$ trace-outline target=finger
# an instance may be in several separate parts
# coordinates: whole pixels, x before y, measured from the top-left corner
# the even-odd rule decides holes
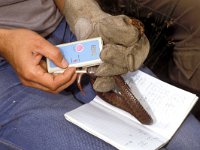
[[[33,71],[28,76],[27,80],[31,79],[34,82],[41,84],[41,85],[50,89],[53,91],[64,84],[65,83],[69,81],[74,75],[76,70],[76,68],[72,68],[72,67],[66,69],[64,73],[61,73],[57,75],[51,74],[49,73],[39,65],[37,65]]]
[[[124,15],[120,15],[118,16],[114,16],[108,17],[104,19],[98,24],[97,29],[100,35],[103,39],[106,44],[109,43],[122,45],[126,46],[130,46],[134,44],[134,43],[138,41],[140,33],[137,27],[133,26],[132,24],[132,20],[128,17]]]
[[[101,59],[105,62],[108,63],[116,65],[122,67],[127,67],[127,60],[125,54],[127,50],[126,49],[124,46],[111,44],[106,44],[103,48],[103,49],[100,54]]]
[[[48,58],[54,62],[57,66],[62,68],[66,68],[68,65],[67,61],[66,61],[58,47],[57,47],[53,45],[49,42],[45,40],[43,41],[45,42],[41,42],[38,48],[38,49],[35,50],[35,52],[39,53],[44,56]]]
[[[45,86],[46,86],[52,90],[54,90],[58,88],[59,87],[60,87],[70,80],[71,80],[74,75],[77,76],[76,72],[75,74],[75,69],[73,68],[67,68],[64,73],[53,75],[53,78],[46,73],[45,74],[44,76],[47,82],[42,82],[42,78],[41,78],[40,82],[41,80],[40,84],[41,83]]]
[[[39,63],[39,64],[43,69],[47,71],[47,63],[45,61],[41,60]]]
[[[127,57],[127,64],[129,65],[127,65],[130,71],[133,71],[138,69],[144,62],[148,55],[150,49],[150,45],[149,41],[145,35],[143,34],[139,41],[138,42],[134,47],[129,47],[128,52],[129,50]],[[131,51],[131,55],[130,53]]]
[[[76,80],[77,76],[75,74],[70,80],[61,86],[54,90],[52,90],[40,84],[35,82],[29,81],[26,80],[21,78],[22,79],[20,79],[23,85],[39,89],[47,92],[54,93],[58,93],[62,91],[68,87]]]
[[[33,82],[29,80],[23,79],[25,78],[20,78],[20,82],[21,81],[23,85],[35,88],[48,92],[52,91],[46,87],[43,86],[35,82]]]
[[[63,85],[59,87],[56,91],[57,93],[62,91],[68,87],[73,83],[75,82],[77,78],[77,74],[74,74],[70,81],[69,81]]]
[[[125,47],[120,45],[106,44],[101,52],[100,56],[103,61],[107,63],[114,64],[114,65],[126,68],[128,68],[129,71],[133,71],[138,69],[143,63],[147,57],[149,52],[150,46],[149,41],[145,35],[143,34],[139,41],[133,45],[129,47]]]
[[[107,76],[111,76],[124,74],[128,72],[128,69],[126,68],[120,67],[112,64],[106,63],[102,63],[97,69],[95,73],[96,76],[106,77]]]
[[[40,54],[36,52],[32,52],[32,55],[33,59],[32,59],[34,63],[35,66],[36,64],[37,66],[38,62],[40,62],[43,56]]]

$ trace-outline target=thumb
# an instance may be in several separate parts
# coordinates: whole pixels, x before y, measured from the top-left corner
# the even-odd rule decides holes
[[[64,57],[63,56],[61,52],[58,47],[57,47],[53,45],[47,41],[45,41],[45,44],[39,48],[36,52],[37,52],[46,57],[50,59],[50,60],[54,62],[54,64],[61,68],[66,68],[68,67],[68,63]]]
[[[93,85],[94,90],[98,92],[107,92],[112,90],[113,88],[114,90],[115,85],[115,81],[113,77],[97,77]]]

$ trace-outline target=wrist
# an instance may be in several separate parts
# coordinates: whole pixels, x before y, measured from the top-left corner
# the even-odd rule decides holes
[[[3,56],[4,58],[4,54],[7,48],[8,44],[6,43],[9,43],[9,37],[8,39],[10,32],[10,30],[8,29],[0,29],[0,56]]]
[[[6,45],[7,42],[6,41],[9,31],[8,29],[0,29],[0,40],[1,38],[0,43],[0,56],[2,54],[7,44]]]

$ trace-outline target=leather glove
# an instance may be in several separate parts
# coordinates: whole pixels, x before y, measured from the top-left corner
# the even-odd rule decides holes
[[[117,75],[125,74],[129,71],[134,71],[138,69],[142,65],[148,54],[150,46],[147,37],[142,33],[137,26],[133,25],[132,19],[125,15],[113,16],[102,11],[101,9],[95,0],[65,0],[65,4],[64,6],[63,13],[69,25],[71,30],[76,36],[78,40],[82,40],[90,38],[98,37],[102,37],[104,44],[103,49],[100,56],[103,62],[98,68],[96,74],[97,78],[93,86],[96,91],[101,92],[106,92],[112,90],[115,86],[115,82],[112,76]]]

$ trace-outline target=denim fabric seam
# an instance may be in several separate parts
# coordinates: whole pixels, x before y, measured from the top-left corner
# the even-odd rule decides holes
[[[7,140],[3,139],[0,138],[0,144],[2,144],[9,147],[10,148],[17,150],[23,150],[23,149],[11,142]]]
[[[25,90],[25,87],[23,85],[21,89],[19,89],[21,90],[11,96],[8,100],[9,100],[14,96],[20,93]],[[13,85],[13,86],[8,88],[7,90],[10,91],[12,91],[10,90],[16,87],[21,84],[20,82]],[[8,93],[3,93],[5,94],[1,94],[0,97],[0,98],[6,95]]]
[[[6,68],[10,67],[9,66],[8,62],[4,59],[2,60],[0,60],[0,71],[5,69]],[[1,57],[0,56],[0,58],[1,58]]]

